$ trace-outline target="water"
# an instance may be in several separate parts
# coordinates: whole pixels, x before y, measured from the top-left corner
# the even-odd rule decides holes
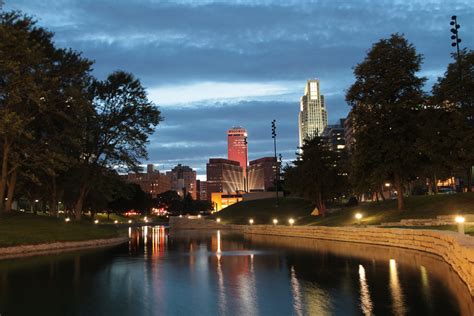
[[[304,239],[251,235],[246,236],[223,232],[175,232],[170,234],[162,227],[149,227],[140,229],[130,229],[131,243],[109,249],[12,260],[0,262],[0,315],[474,315],[473,301],[466,287],[444,262],[437,257],[401,249]]]

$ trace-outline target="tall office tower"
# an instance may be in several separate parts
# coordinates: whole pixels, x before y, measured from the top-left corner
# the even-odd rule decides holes
[[[167,172],[167,174],[170,178],[171,182],[171,190],[175,190],[180,196],[183,196],[183,189],[185,189],[187,193],[191,194],[192,198],[196,199],[197,195],[196,184],[196,171],[192,170],[189,166],[184,166],[180,164],[174,167],[171,171]]]
[[[211,158],[207,164],[207,199],[210,200],[212,196],[212,193],[234,193],[239,191],[243,191],[244,187],[242,167],[240,166],[239,162],[220,158]]]
[[[300,102],[299,123],[299,146],[302,147],[304,140],[315,135],[321,136],[327,124],[327,113],[324,102],[324,96],[320,94],[320,88],[319,80],[315,79],[312,79],[307,81],[305,89],[305,94],[301,98]]]
[[[237,161],[242,168],[243,172],[244,178],[246,178],[246,174],[248,159],[247,133],[247,130],[241,127],[234,127],[228,130],[228,159],[233,161]]]

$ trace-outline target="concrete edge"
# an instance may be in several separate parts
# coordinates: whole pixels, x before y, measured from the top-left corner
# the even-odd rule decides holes
[[[7,259],[50,254],[78,250],[109,247],[121,244],[129,241],[129,237],[115,237],[117,238],[98,239],[79,241],[58,242],[38,244],[22,245],[0,248],[0,260]]]
[[[202,219],[170,218],[170,229],[219,229],[230,230],[246,234],[268,235],[305,238],[354,243],[375,245],[415,250],[435,255],[441,258],[448,264],[467,286],[472,297],[474,298],[474,238],[454,232],[425,229],[386,228],[366,227],[338,227],[316,226],[285,226],[263,225],[243,225],[221,224],[211,220]]]

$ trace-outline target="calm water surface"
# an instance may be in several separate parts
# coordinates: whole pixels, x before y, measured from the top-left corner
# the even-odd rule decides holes
[[[305,239],[262,236],[246,236],[219,231],[209,232],[184,232],[170,233],[163,227],[146,227],[139,229],[130,229],[131,243],[111,249],[4,261],[0,262],[0,312],[2,316],[15,315],[474,315],[473,301],[464,285],[448,266],[438,258],[404,250],[346,243],[326,242]]]

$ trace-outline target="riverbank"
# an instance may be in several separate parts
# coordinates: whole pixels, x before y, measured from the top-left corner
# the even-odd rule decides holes
[[[51,254],[62,252],[79,250],[103,248],[117,245],[128,242],[128,237],[117,237],[115,238],[90,240],[65,242],[58,242],[30,245],[21,245],[9,247],[4,247],[0,248],[0,260],[5,259]]]
[[[170,229],[225,229],[237,231],[246,234],[253,234],[289,237],[297,237],[377,245],[411,249],[436,255],[444,259],[466,284],[472,296],[474,297],[474,238],[469,236],[447,231],[441,231],[418,229],[384,228],[366,227],[336,227],[314,226],[292,226],[270,225],[242,225],[220,224],[215,221],[203,219],[170,218]]]
[[[118,228],[113,226],[105,225],[95,225],[93,222],[83,221],[78,222],[72,221],[67,222],[63,219],[46,216],[20,213],[14,213],[0,216],[0,248],[24,245],[32,245],[61,242],[81,241],[122,237]]]
[[[271,224],[274,218],[278,219],[281,224],[285,223],[292,217],[297,225],[345,226],[358,224],[354,216],[357,212],[363,215],[361,223],[367,225],[379,225],[385,222],[396,222],[407,219],[433,219],[439,216],[449,216],[463,214],[474,214],[474,193],[458,193],[456,194],[445,194],[418,196],[411,196],[406,198],[404,211],[397,210],[397,200],[391,200],[376,202],[365,202],[353,207],[333,206],[324,218],[317,216],[310,216],[315,206],[310,202],[303,199],[289,197],[279,198],[279,207],[276,207],[276,199],[268,199],[240,202],[232,205],[213,215],[214,219],[219,217],[224,224],[247,224],[249,219],[253,219],[255,224]],[[466,227],[466,233],[474,233],[474,229]]]

